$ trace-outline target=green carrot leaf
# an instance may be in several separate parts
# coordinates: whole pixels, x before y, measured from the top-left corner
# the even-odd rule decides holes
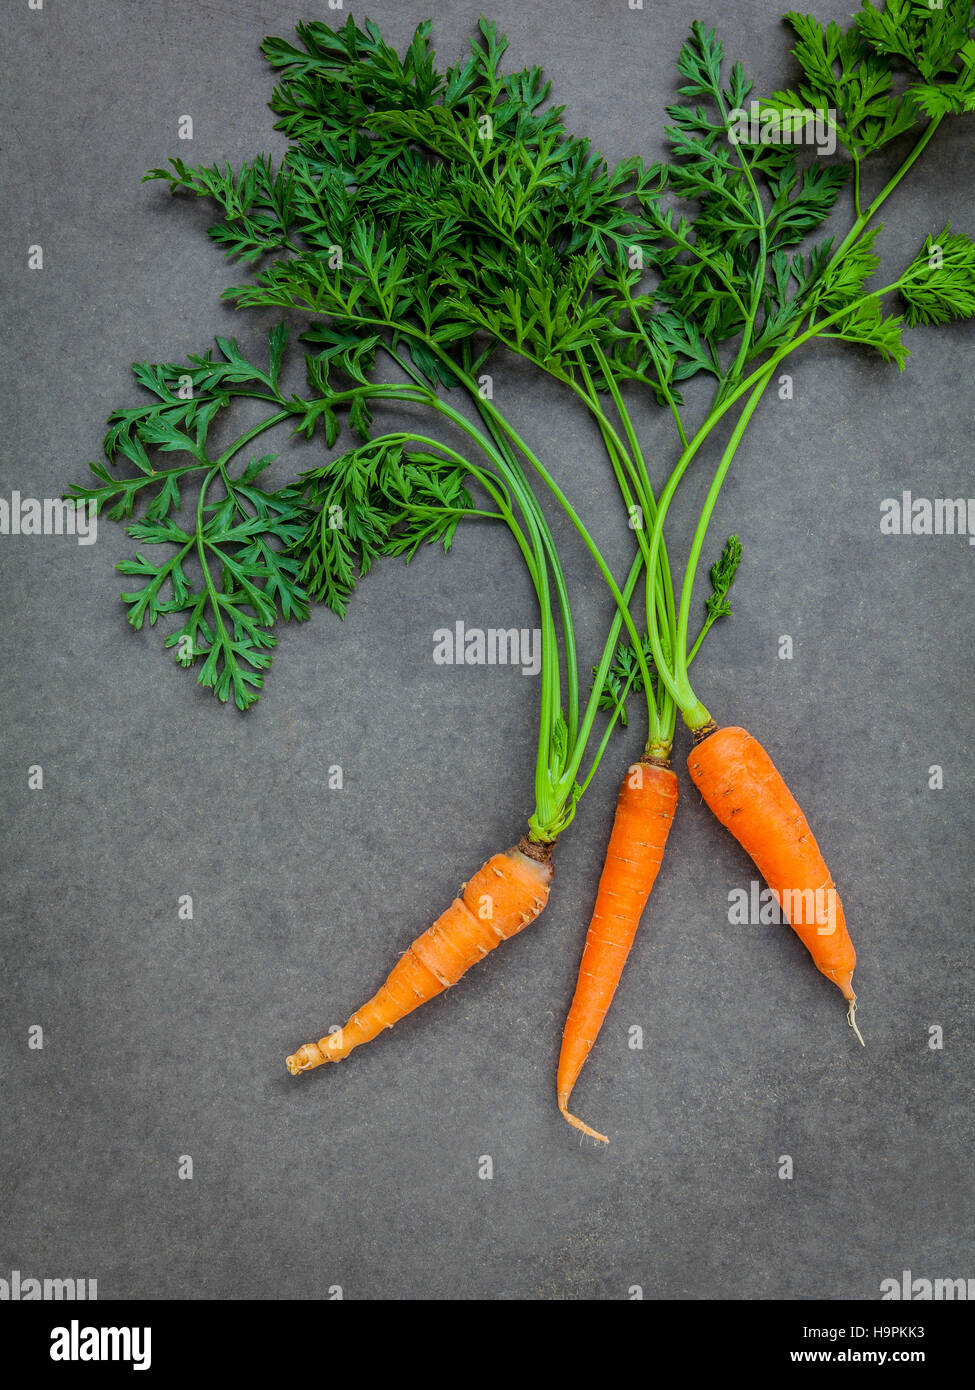
[[[944,323],[954,318],[964,319],[975,316],[975,241],[964,233],[951,233],[949,223],[938,237],[929,235],[921,251],[901,278],[899,284],[900,293],[907,305],[907,325]]]
[[[712,592],[705,601],[705,605],[708,619],[712,622],[731,613],[731,608],[727,595],[734,581],[742,556],[742,547],[737,537],[733,534],[727,541],[720,557],[710,569],[709,574],[712,587]]]
[[[901,337],[904,321],[900,316],[883,316],[878,299],[870,298],[859,304],[829,330],[822,333],[822,337],[840,339],[857,345],[869,347],[878,352],[885,361],[893,362],[903,371],[910,354]]]
[[[643,692],[644,683],[634,645],[620,642],[615,654],[598,701],[598,708],[612,714],[619,712],[620,723],[627,728],[626,700],[629,694]],[[649,636],[645,633],[641,641],[642,652],[648,669],[653,677],[654,669],[652,650]],[[594,667],[592,672],[595,677],[598,668]]]
[[[343,616],[356,585],[381,555],[398,555],[410,560],[420,545],[438,543],[449,550],[459,521],[475,506],[465,484],[467,465],[425,450],[405,449],[398,435],[375,438],[320,468],[305,472],[295,490],[309,519],[288,552],[300,562],[297,578],[310,595]]]

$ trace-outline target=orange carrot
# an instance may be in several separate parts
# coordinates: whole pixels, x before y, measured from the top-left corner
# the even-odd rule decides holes
[[[659,869],[676,808],[678,793],[677,779],[670,767],[645,759],[629,768],[620,790],[614,823],[581,962],[575,992],[565,1026],[557,1073],[557,1098],[559,1109],[569,1123],[594,1138],[608,1143],[607,1137],[590,1128],[567,1110],[570,1095],[601,1027],[617,987],[647,901]]]
[[[455,899],[437,921],[413,942],[399,960],[376,995],[354,1013],[344,1027],[314,1043],[305,1044],[285,1061],[293,1076],[329,1061],[340,1061],[354,1049],[458,981],[468,969],[506,939],[518,933],[539,915],[547,902],[552,874],[551,846],[522,840],[519,845],[492,857],[463,888],[463,896]]]
[[[742,727],[726,727],[707,734],[692,750],[688,759],[689,773],[713,812],[751,857],[820,971],[840,989],[849,1005],[848,1019],[862,1042],[855,1020],[855,996],[851,981],[857,957],[846,926],[842,904],[817,843],[800,808],[765,749]]]

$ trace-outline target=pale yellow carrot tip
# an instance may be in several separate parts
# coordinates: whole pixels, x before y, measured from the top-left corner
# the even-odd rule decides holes
[[[297,1052],[286,1058],[286,1065],[290,1075],[298,1075],[303,1072],[315,1068],[326,1060],[316,1044],[306,1044],[299,1048]]]
[[[558,1102],[560,1111],[565,1119],[572,1125],[588,1136],[600,1142],[609,1144],[609,1137],[594,1130],[569,1112],[567,1108],[567,1098],[559,1098]]]
[[[849,1002],[847,1016],[848,1023],[854,1032],[861,1045],[865,1047],[865,1042],[856,1023],[856,997],[854,996]]]

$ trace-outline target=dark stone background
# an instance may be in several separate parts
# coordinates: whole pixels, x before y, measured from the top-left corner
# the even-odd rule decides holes
[[[881,537],[880,500],[906,488],[927,497],[971,494],[971,328],[912,332],[906,373],[832,342],[796,361],[794,401],[764,403],[724,491],[708,553],[734,528],[746,549],[730,620],[713,633],[696,669],[699,687],[720,721],[747,723],[771,751],[800,798],[840,886],[857,948],[864,1051],[846,1028],[841,1001],[787,929],[728,926],[728,892],[753,878],[751,863],[703,809],[687,778],[666,863],[610,1018],[576,1093],[579,1111],[613,1137],[608,1150],[581,1146],[554,1108],[554,1065],[621,770],[641,744],[637,726],[617,745],[559,850],[555,896],[543,919],[460,986],[343,1066],[293,1082],[282,1057],[370,994],[398,953],[488,854],[518,838],[531,805],[536,683],[510,670],[433,666],[432,631],[443,624],[534,625],[533,599],[512,547],[484,528],[461,530],[454,552],[376,568],[341,623],[325,610],[283,635],[264,698],[246,718],[220,706],[164,655],[159,632],[128,629],[113,565],[137,546],[107,520],[89,548],[69,538],[0,537],[4,928],[0,1274],[97,1277],[101,1298],[323,1297],[337,1283],[350,1298],[623,1298],[634,1283],[654,1298],[876,1297],[886,1275],[972,1276],[971,568],[975,554],[963,537]],[[259,39],[329,13],[321,2],[48,0],[40,13],[10,5],[3,24],[11,71],[5,103],[2,492],[54,497],[96,457],[108,409],[137,399],[128,363],[182,357],[230,331],[256,352],[266,327],[218,302],[235,273],[203,235],[207,212],[138,179],[171,154],[206,163],[277,148]],[[656,0],[635,14],[622,1],[497,0],[492,12],[511,39],[511,65],[543,62],[571,123],[611,156],[660,153],[677,49],[693,17],[716,23],[765,91],[794,77],[777,5]],[[631,543],[595,433],[555,389],[509,363],[497,376],[497,400],[560,474],[619,573]],[[945,220],[974,229],[975,149],[972,118],[947,127],[889,209],[884,262],[896,270]],[[580,545],[557,521],[588,663],[612,612]],[[436,5],[437,50],[451,63],[464,51],[479,5]],[[426,0],[370,0],[367,12],[399,46],[432,7]],[[673,553],[685,551],[714,456],[692,472],[673,515]],[[672,428],[662,412],[635,407],[658,477],[674,457]],[[280,435],[279,481],[321,455]],[[850,2],[821,0],[821,16],[845,20]],[[26,271],[26,246],[40,242],[44,272]],[[196,122],[192,145],[175,138],[182,112]],[[345,767],[345,790],[327,790],[330,763]],[[27,767],[43,765],[44,791],[27,791]],[[194,921],[176,918],[181,893],[195,897]],[[27,1028],[40,1023],[46,1047],[28,1051]],[[782,633],[796,640],[792,662],[776,657]],[[644,1028],[644,1050],[626,1048],[629,1025]],[[194,1157],[193,1182],[176,1177],[181,1154]],[[944,766],[944,791],[927,790],[933,763]],[[928,1049],[929,1025],[944,1027],[944,1050]],[[481,1154],[493,1156],[494,1180],[477,1179]],[[776,1176],[782,1154],[796,1164],[792,1182]]]

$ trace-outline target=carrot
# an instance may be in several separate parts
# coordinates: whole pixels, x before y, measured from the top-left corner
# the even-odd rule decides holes
[[[566,1020],[557,1073],[557,1097],[559,1109],[568,1122],[586,1134],[605,1143],[609,1140],[569,1112],[567,1102],[606,1016],[636,934],[639,922],[659,869],[676,808],[678,793],[677,777],[668,766],[645,759],[629,768],[619,793],[615,818],[579,971],[574,997]]]
[[[726,727],[709,732],[706,725],[694,734],[700,739],[688,757],[689,773],[712,811],[752,858],[800,939],[809,951],[818,969],[840,989],[848,1004],[848,1020],[862,1043],[855,1021],[856,996],[851,983],[857,957],[846,926],[844,910],[822,854],[803,813],[764,747],[742,727]]]
[[[552,873],[551,846],[523,839],[518,846],[492,857],[481,867],[437,921],[411,943],[374,997],[356,1011],[342,1029],[301,1047],[285,1061],[292,1076],[330,1061],[340,1061],[359,1045],[371,1040],[419,1006],[456,983],[468,969],[503,941],[516,934],[537,917],[546,905]]]

